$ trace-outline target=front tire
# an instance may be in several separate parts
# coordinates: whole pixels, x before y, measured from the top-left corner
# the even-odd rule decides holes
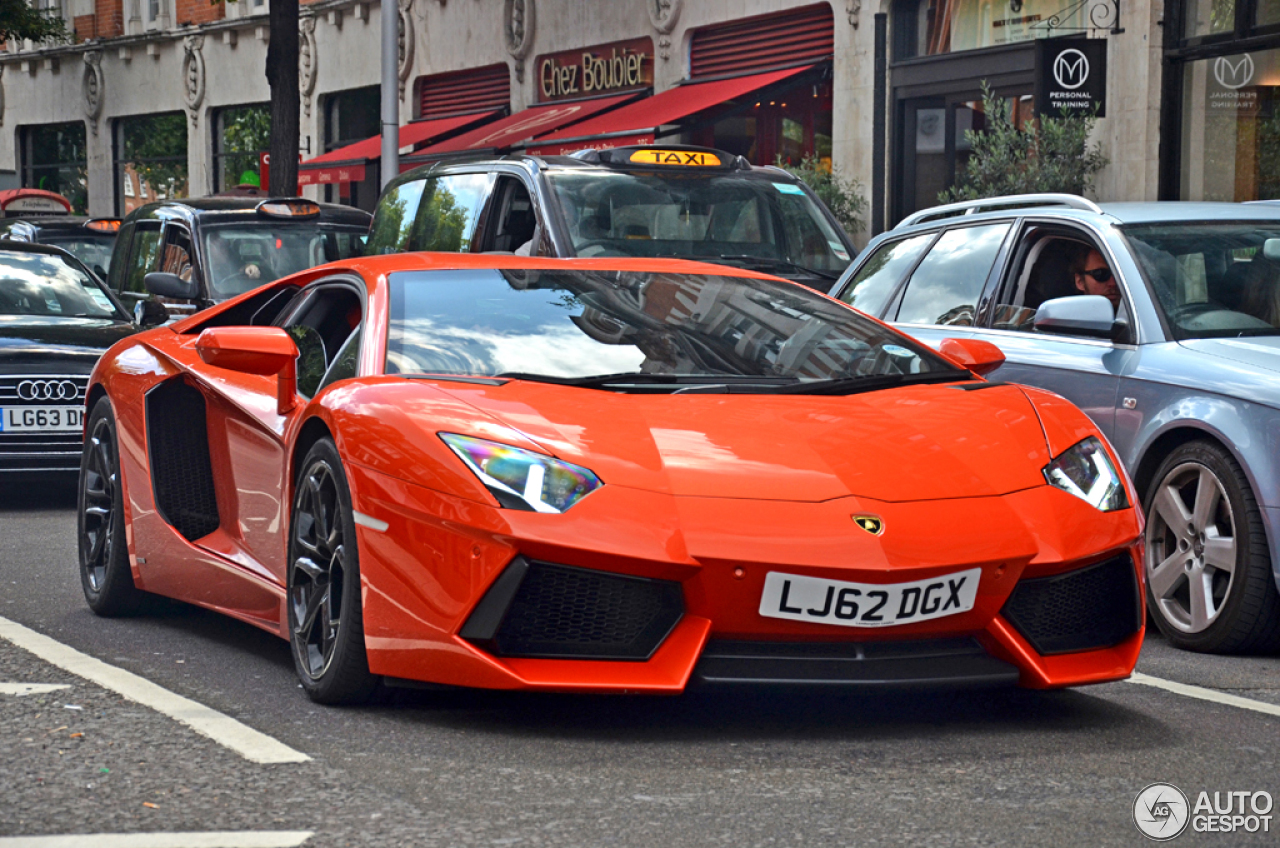
[[[369,672],[363,632],[359,567],[354,520],[349,489],[336,446],[327,438],[319,440],[306,455],[296,482],[290,534],[288,582],[287,587],[288,624],[295,667],[304,690],[313,701],[330,705],[363,703],[373,695],[380,681]]]
[[[116,423],[110,400],[104,395],[95,404],[88,418],[78,485],[77,522],[80,573],[84,594],[90,609],[99,616],[110,617],[133,615],[143,610],[148,596],[134,584],[126,542]]]
[[[1162,461],[1143,500],[1147,515],[1146,540],[1146,571],[1149,608],[1160,631],[1177,647],[1200,652],[1219,653],[1265,651],[1280,643],[1280,599],[1272,577],[1271,560],[1258,504],[1243,470],[1227,451],[1214,442],[1195,440],[1178,447]]]

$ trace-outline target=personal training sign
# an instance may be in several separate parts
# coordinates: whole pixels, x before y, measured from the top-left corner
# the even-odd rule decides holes
[[[1055,38],[1037,40],[1036,45],[1035,80],[1035,104],[1037,114],[1055,117],[1076,112],[1090,112],[1095,109],[1098,116],[1105,116],[1107,39]]]

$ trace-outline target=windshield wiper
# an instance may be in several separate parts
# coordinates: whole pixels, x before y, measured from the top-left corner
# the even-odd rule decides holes
[[[964,369],[957,369],[945,371],[910,374],[867,375],[867,376],[804,381],[794,384],[776,388],[774,392],[783,393],[826,395],[845,395],[873,391],[905,385],[914,385],[966,381],[975,379],[972,373]]]
[[[657,387],[675,387],[675,393],[694,390],[732,392],[739,387],[765,387],[769,392],[796,384],[795,378],[743,375],[707,374],[662,374],[643,372],[626,372],[578,377],[566,377],[520,372],[505,372],[495,376],[500,378],[531,381],[584,388],[601,388],[631,385]]]
[[[834,273],[804,266],[785,259],[742,254],[726,254],[719,257],[721,261],[739,262],[749,267],[754,266],[777,269],[782,268],[827,280],[836,280],[839,275]]]

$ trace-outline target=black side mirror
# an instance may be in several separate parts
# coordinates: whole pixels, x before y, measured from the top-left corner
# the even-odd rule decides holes
[[[195,300],[199,294],[197,280],[184,280],[176,274],[165,272],[149,272],[144,277],[144,285],[148,292],[154,295],[182,300]]]
[[[140,327],[152,327],[162,325],[169,320],[170,315],[164,304],[153,300],[141,299],[136,302],[134,309],[134,322]]]
[[[95,264],[92,268],[93,272],[102,280],[107,280],[108,274],[106,270],[100,265]]]

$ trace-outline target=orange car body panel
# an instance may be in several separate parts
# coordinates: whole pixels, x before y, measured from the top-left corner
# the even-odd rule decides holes
[[[591,692],[680,693],[709,637],[824,642],[974,636],[994,656],[1018,667],[1024,687],[1048,688],[1124,678],[1136,664],[1143,630],[1110,649],[1041,657],[999,613],[1019,578],[1055,575],[1126,552],[1141,565],[1141,515],[1134,507],[1106,514],[1046,483],[1041,470],[1055,455],[1097,431],[1082,412],[1052,394],[1008,385],[967,392],[948,385],[917,386],[847,396],[622,394],[516,381],[499,386],[382,376],[389,305],[387,276],[396,271],[475,268],[556,268],[688,272],[762,278],[766,275],[675,260],[558,260],[497,256],[411,254],[351,260],[317,268],[271,285],[300,285],[338,275],[364,282],[366,330],[358,379],[340,382],[283,414],[278,410],[279,377],[221,369],[202,362],[193,328],[259,290],[202,314],[123,340],[104,356],[92,378],[89,404],[104,391],[112,398],[119,427],[127,535],[134,576],[140,588],[212,608],[287,638],[284,598],[295,442],[307,422],[322,421],[343,456],[355,510],[387,525],[385,531],[358,526],[366,645],[373,673],[461,686]],[[647,662],[494,657],[457,635],[480,598],[517,554],[560,564],[681,582],[686,615]],[[762,617],[757,610],[769,571],[871,583],[897,583],[949,574],[968,568],[982,569],[975,607],[966,613],[889,628],[846,627]],[[194,542],[183,538],[157,511],[148,459],[144,399],[147,391],[177,374],[203,392],[221,527]],[[440,438],[440,431],[467,434],[546,454],[592,469],[605,484],[562,515],[504,510]],[[850,518],[865,512],[883,517],[884,535],[865,534]]]

